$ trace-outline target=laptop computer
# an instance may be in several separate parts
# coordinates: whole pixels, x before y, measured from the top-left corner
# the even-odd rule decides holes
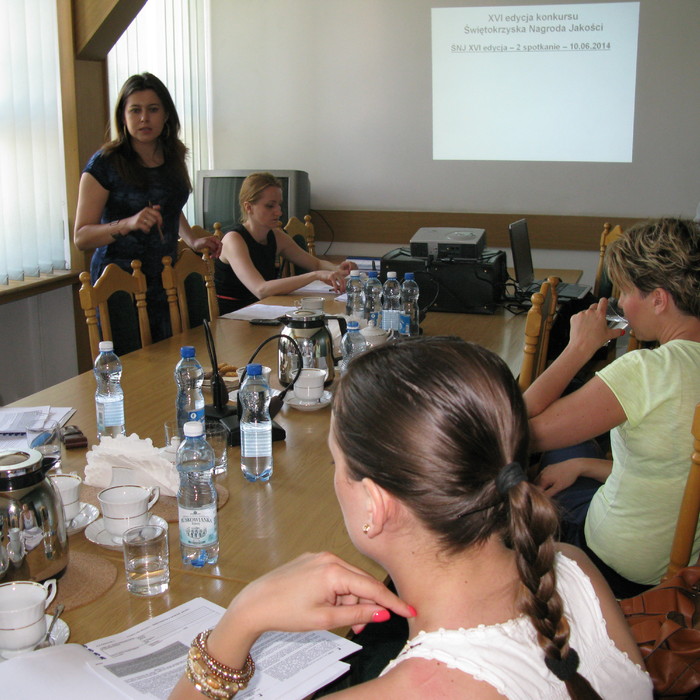
[[[543,280],[534,280],[534,272],[528,228],[526,219],[521,219],[509,225],[509,233],[513,263],[518,291],[527,296],[540,291]],[[557,286],[557,293],[560,298],[578,299],[583,297],[591,290],[590,286],[560,282]]]

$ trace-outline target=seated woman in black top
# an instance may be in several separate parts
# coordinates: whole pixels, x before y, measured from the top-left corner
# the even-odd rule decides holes
[[[221,256],[215,263],[215,281],[220,313],[225,314],[269,296],[288,294],[313,281],[320,280],[326,283],[339,294],[345,290],[345,276],[355,267],[354,263],[346,261],[337,266],[312,256],[301,248],[282,230],[279,218],[282,212],[282,189],[280,181],[269,173],[255,173],[248,176],[242,184],[239,199],[244,218],[242,223],[224,235]],[[277,254],[309,272],[285,278],[277,278],[275,261]]]

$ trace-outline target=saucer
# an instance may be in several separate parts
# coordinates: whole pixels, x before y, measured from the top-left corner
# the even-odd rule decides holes
[[[95,506],[88,503],[80,502],[80,510],[77,516],[68,522],[66,524],[67,535],[72,535],[80,532],[97,519],[99,515],[99,509]]]
[[[68,624],[60,618],[58,618],[51,632],[49,639],[51,646],[58,646],[66,643],[70,634],[70,630]],[[8,659],[35,650],[33,649],[28,649],[17,651],[4,650],[0,649],[0,661]],[[47,628],[50,624],[53,616],[47,614],[45,617]]]
[[[302,411],[316,411],[326,407],[330,404],[332,397],[331,391],[324,391],[318,402],[313,403],[309,403],[302,401],[294,396],[291,392],[285,396],[284,403],[291,406],[296,409]]]
[[[85,530],[85,535],[88,540],[105,548],[117,551],[122,551],[123,547],[121,542],[117,542],[104,528],[104,522],[102,517],[88,525]],[[152,513],[146,523],[150,525],[158,525],[162,527],[167,531],[168,525],[164,519]]]

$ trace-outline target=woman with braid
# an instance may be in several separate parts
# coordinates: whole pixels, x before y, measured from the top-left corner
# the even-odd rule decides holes
[[[354,359],[337,387],[328,443],[335,467],[334,485],[349,535],[359,550],[385,568],[396,586],[397,595],[362,570],[330,554],[306,554],[250,584],[237,595],[216,627],[194,640],[185,675],[174,689],[172,698],[232,697],[240,686],[255,687],[254,664],[248,652],[257,638],[267,630],[297,631],[351,627],[356,631],[387,620],[390,611],[408,619],[409,642],[379,677],[336,694],[348,698],[509,698],[521,700],[564,698],[652,699],[652,685],[623,617],[604,580],[580,551],[554,542],[558,517],[548,497],[526,480],[521,466],[528,459],[528,420],[522,396],[508,367],[494,354],[460,339],[423,337],[377,347]]]

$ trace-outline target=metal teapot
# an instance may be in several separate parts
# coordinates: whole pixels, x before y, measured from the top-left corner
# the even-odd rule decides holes
[[[19,580],[41,581],[58,576],[68,565],[68,541],[61,497],[46,473],[54,462],[47,460],[43,461],[41,453],[33,449],[0,449],[0,582]]]
[[[299,357],[292,343],[286,339],[291,337],[297,344],[301,353],[303,368],[307,367],[323,369],[326,374],[323,385],[327,386],[333,381],[335,374],[334,366],[337,359],[334,353],[334,338],[328,327],[329,322],[337,323],[341,334],[345,332],[345,319],[341,317],[325,316],[322,312],[301,309],[286,315],[283,320],[284,326],[281,332],[282,337],[278,340],[278,378],[283,387],[292,382],[299,364]]]

